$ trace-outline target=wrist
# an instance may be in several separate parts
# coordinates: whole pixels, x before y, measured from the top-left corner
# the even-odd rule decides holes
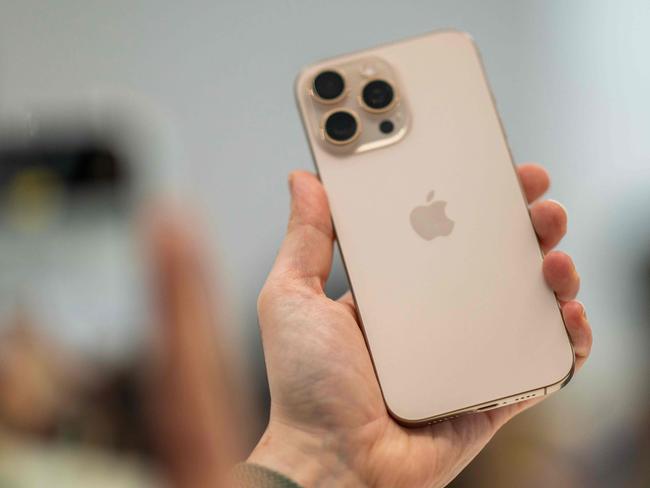
[[[276,471],[290,478],[304,488],[309,488],[317,486],[358,486],[362,484],[359,479],[350,468],[340,442],[335,435],[329,434],[318,435],[307,432],[285,425],[269,424],[260,440],[249,457],[247,461]]]

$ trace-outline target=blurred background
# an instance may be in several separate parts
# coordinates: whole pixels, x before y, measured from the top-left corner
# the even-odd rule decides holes
[[[638,487],[650,485],[650,359],[650,59],[650,4],[647,0],[607,1],[262,1],[108,2],[0,0],[0,445],[0,486],[158,486],[162,477],[138,401],[138,353],[146,335],[146,279],[132,229],[139,209],[160,195],[173,195],[201,216],[228,310],[222,323],[229,353],[239,358],[250,419],[240,434],[250,449],[266,422],[268,399],[254,304],[285,230],[288,205],[286,178],[292,168],[313,168],[293,99],[293,79],[301,67],[316,60],[446,27],[468,30],[478,42],[516,162],[537,161],[548,167],[554,181],[549,196],[562,202],[569,212],[570,233],[559,247],[572,255],[582,276],[581,299],[587,307],[595,338],[591,360],[569,388],[511,422],[452,486],[459,487],[567,486]],[[328,287],[333,295],[346,289],[345,278],[338,261]]]

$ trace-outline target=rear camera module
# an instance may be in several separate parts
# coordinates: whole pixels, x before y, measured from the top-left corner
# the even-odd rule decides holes
[[[337,110],[326,116],[324,127],[324,133],[325,137],[330,143],[337,144],[346,144],[352,142],[359,134],[359,121],[357,115],[350,111],[344,110]]]
[[[322,72],[316,76],[313,82],[312,91],[316,98],[325,103],[332,103],[340,99],[344,95],[345,89],[345,81],[341,74],[335,71],[329,70]]]
[[[374,112],[382,112],[391,108],[395,100],[394,88],[386,81],[378,79],[368,82],[363,88],[361,96],[362,104],[367,110]]]

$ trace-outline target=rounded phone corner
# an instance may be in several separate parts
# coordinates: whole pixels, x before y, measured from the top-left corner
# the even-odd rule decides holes
[[[464,30],[453,27],[448,27],[446,28],[438,29],[430,32],[427,36],[433,37],[444,36],[448,36],[455,37],[464,42],[468,43],[478,52],[478,46],[476,40],[472,34]]]
[[[575,361],[575,356],[572,345],[571,347],[572,357],[571,365],[568,371],[558,380],[545,387],[545,394],[547,395],[558,391],[564,387],[570,382],[573,377],[575,373],[576,366]]]
[[[446,34],[455,35],[462,38],[467,41],[468,41],[472,44],[476,45],[476,41],[473,35],[470,33],[461,29],[453,27],[449,27],[435,32],[442,34]]]
[[[430,422],[430,417],[413,419],[414,418],[407,418],[399,415],[385,402],[386,409],[390,416],[400,425],[407,428],[415,428],[420,427],[425,425]]]
[[[407,418],[397,414],[391,409],[387,403],[385,403],[386,409],[395,422],[401,426],[407,428],[418,428],[456,418],[462,415],[469,414],[474,410],[471,407],[440,414],[432,415],[420,418]]]
[[[391,405],[384,395],[384,404],[387,411],[393,420],[403,427],[410,428],[417,428],[431,423],[440,418],[445,416],[444,414],[428,415],[424,417],[409,415],[405,412],[398,413],[395,407]]]
[[[569,361],[568,369],[563,368],[564,372],[560,378],[550,383],[545,389],[545,394],[549,394],[559,390],[569,383],[575,374],[576,364],[575,351],[568,332],[564,318],[560,312],[565,330],[568,349],[567,354]]]

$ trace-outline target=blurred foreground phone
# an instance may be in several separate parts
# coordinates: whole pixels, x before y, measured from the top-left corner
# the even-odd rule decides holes
[[[389,413],[404,426],[432,423],[466,413],[486,410],[555,392],[568,382],[574,370],[574,355],[556,297],[543,278],[541,252],[477,48],[469,35],[455,31],[441,31],[317,63],[301,71],[295,85],[298,106],[317,170],[328,195],[334,226],[367,344]]]
[[[125,123],[104,113],[88,114],[81,111],[72,116],[54,113],[38,116],[34,129],[21,130],[20,124],[0,129],[0,241],[3,275],[0,279],[0,317],[4,325],[17,314],[33,322],[45,334],[55,337],[65,347],[106,363],[117,364],[132,356],[142,330],[144,296],[141,263],[134,232],[136,214],[143,198],[145,181],[149,178],[136,153],[135,143],[125,138]]]
[[[103,446],[111,450],[149,453],[138,400],[139,362],[148,330],[148,289],[136,225],[141,204],[158,185],[155,161],[160,148],[144,122],[113,105],[72,107],[33,114],[25,124],[23,120],[5,117],[0,125],[0,311],[0,428],[30,439],[49,440],[56,445]]]

